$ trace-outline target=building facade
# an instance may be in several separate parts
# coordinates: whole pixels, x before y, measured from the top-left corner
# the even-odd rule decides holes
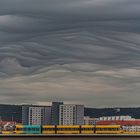
[[[130,116],[126,115],[127,116],[110,116],[100,117],[99,120],[136,120]]]
[[[22,124],[25,125],[50,125],[51,123],[51,107],[49,106],[43,106],[27,105],[23,105],[22,108]]]
[[[140,120],[138,119],[134,119],[136,120],[103,120],[97,121],[97,123],[95,124],[100,125],[120,125],[122,129],[123,130],[127,132],[140,132]]]
[[[89,116],[85,116],[84,119],[84,125],[95,125],[97,120],[96,118],[90,118]]]
[[[126,126],[122,126],[122,129],[127,132],[140,132],[140,126],[134,125],[130,126],[132,125],[128,125]]]
[[[78,105],[70,104],[66,104],[64,105],[60,105],[60,110],[59,117],[60,115],[59,121],[59,125],[83,125],[84,123],[84,105]]]
[[[43,125],[51,125],[51,106],[46,106],[48,107],[44,107],[44,111],[43,120]]]
[[[51,124],[54,125],[59,125],[59,117],[60,111],[59,113],[60,109],[59,111],[60,105],[63,105],[63,102],[52,102],[51,111]]]
[[[42,125],[43,123],[43,122],[44,108],[42,107],[29,107],[29,117],[28,115],[29,119],[29,125]]]
[[[33,106],[31,105],[22,105],[22,124],[24,125],[28,125],[29,123],[29,107]]]

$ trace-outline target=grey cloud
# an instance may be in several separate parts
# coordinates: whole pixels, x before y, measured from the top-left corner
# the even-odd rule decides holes
[[[134,96],[132,99],[131,94],[138,96],[139,86],[133,83],[140,83],[139,76],[140,70],[132,69],[126,70],[128,69],[113,69],[110,71],[106,67],[102,72],[95,67],[95,65],[85,64],[89,69],[93,69],[91,72],[71,71],[71,69],[75,69],[75,65],[79,68],[77,64],[69,65],[67,64],[62,67],[60,66],[53,66],[50,70],[39,72],[38,74],[27,76],[18,76],[5,79],[2,81],[0,81],[0,87],[3,92],[2,96],[11,99],[10,97],[16,93],[18,93],[17,98],[23,102],[22,98],[28,102],[38,102],[36,101],[42,102],[59,99],[69,102],[79,101],[83,102],[87,105],[93,105],[97,107],[106,106],[115,106],[119,103],[126,106],[128,101],[133,102],[132,106],[136,106],[140,103],[138,101]],[[30,101],[30,99],[34,99],[34,101]],[[84,66],[84,64],[79,64],[80,65]],[[98,66],[99,69],[102,66]],[[135,91],[132,89],[135,88]],[[5,85],[9,85],[8,87]],[[104,101],[100,101],[104,99]],[[13,101],[14,99],[10,100]],[[100,104],[97,103],[100,102]]]
[[[117,106],[119,104],[123,106],[129,106],[130,101],[132,106],[139,106],[139,101],[138,100],[140,91],[139,86],[140,62],[140,27],[140,18],[139,14],[140,10],[140,0],[91,0],[46,0],[1,0],[0,3],[0,83],[0,92],[1,102],[11,102],[23,103],[25,100],[30,103],[42,103],[53,100],[64,100],[68,102],[76,102],[83,103],[87,105],[93,105],[97,107],[106,106]],[[132,98],[131,94],[135,95]]]
[[[133,2],[130,0],[103,0],[76,0],[70,0],[72,1],[66,0],[58,0],[60,1],[54,0],[41,0],[41,2],[37,0],[17,0],[11,0],[13,1],[5,0],[1,0],[0,5],[1,5],[0,10],[2,15],[24,15],[33,17],[46,19],[47,18],[56,18],[60,20],[65,20],[64,15],[67,20],[70,19],[70,20],[79,19],[83,20],[87,19],[89,20],[93,19],[97,20],[98,19],[114,18],[115,19],[124,18],[122,19],[130,18],[134,18],[139,17],[139,6],[140,2],[137,0],[133,0]],[[8,10],[5,8],[8,7]],[[15,4],[17,5],[19,6],[15,6]]]

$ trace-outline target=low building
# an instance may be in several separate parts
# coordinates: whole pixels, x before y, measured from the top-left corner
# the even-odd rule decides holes
[[[104,116],[99,118],[99,120],[136,120],[130,116],[126,115],[127,116]]]
[[[95,125],[97,120],[96,118],[90,118],[89,116],[85,116],[84,119],[84,125]]]
[[[16,123],[17,122],[11,121],[2,121],[1,123],[0,121],[1,130],[4,131],[13,131],[15,127]]]
[[[130,132],[140,132],[140,120],[139,119],[137,120],[113,120],[101,121],[97,121],[96,124],[99,125],[121,125],[122,130]]]
[[[140,132],[140,126],[134,125],[130,126],[132,125],[128,125],[126,126],[122,126],[122,129],[127,132]]]
[[[135,126],[140,125],[140,120],[111,120],[103,121],[105,120],[101,121],[100,120],[95,123],[98,125],[115,125],[128,126]]]

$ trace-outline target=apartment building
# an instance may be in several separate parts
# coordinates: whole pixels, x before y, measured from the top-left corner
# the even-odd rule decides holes
[[[59,120],[59,125],[83,125],[84,123],[84,105],[67,104],[66,104],[62,105],[60,105],[60,110],[59,117],[60,115]]]

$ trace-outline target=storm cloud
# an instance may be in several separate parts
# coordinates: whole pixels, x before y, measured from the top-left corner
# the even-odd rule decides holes
[[[24,103],[43,104],[53,101],[64,101],[68,103],[74,103],[85,104],[86,106],[101,107],[128,106],[139,106],[140,90],[140,13],[140,0],[55,0],[1,0],[0,3],[0,103],[16,103],[20,104]]]

